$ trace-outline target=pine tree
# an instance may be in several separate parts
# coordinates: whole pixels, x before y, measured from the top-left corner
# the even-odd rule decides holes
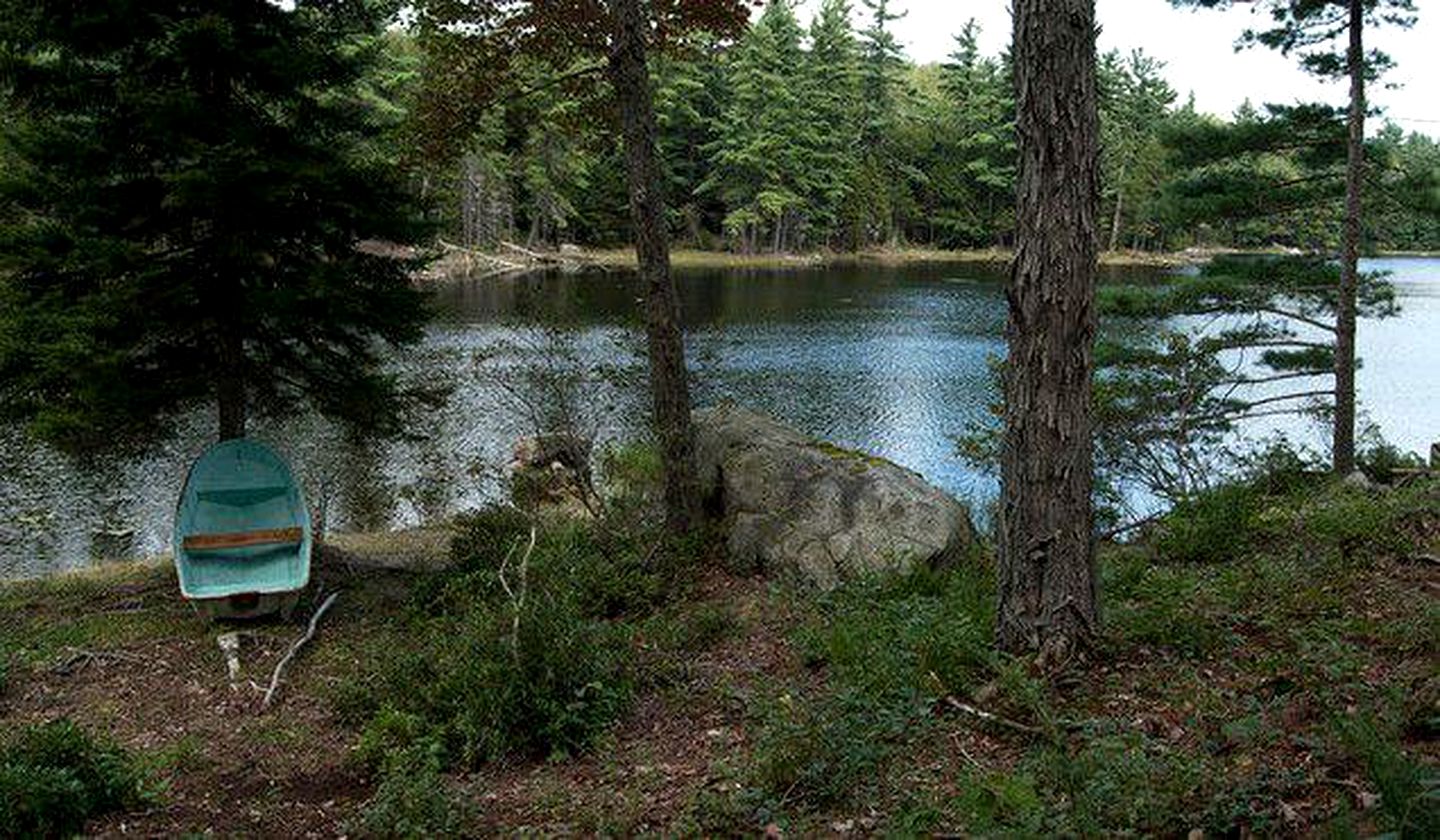
[[[1113,483],[1137,484],[1174,503],[1208,488],[1225,471],[1215,461],[1229,435],[1246,422],[1261,417],[1329,412],[1333,389],[1323,379],[1334,376],[1340,268],[1324,257],[1249,258],[1219,257],[1208,263],[1195,275],[1173,277],[1163,283],[1103,288],[1099,301],[1102,314],[1119,322],[1146,321],[1145,330],[1117,330],[1097,350],[1097,362],[1106,374],[1096,382],[1099,462]],[[1357,297],[1359,313],[1368,318],[1385,318],[1398,314],[1394,290],[1381,274],[1361,274]]]
[[[647,35],[652,21],[639,0],[613,0],[612,15],[614,46],[608,60],[609,75],[619,108],[637,260],[646,291],[646,325],[654,424],[663,456],[667,530],[681,538],[696,528],[702,515],[700,489],[695,456],[695,443],[679,296],[670,268],[670,251],[663,192],[663,177],[657,158],[656,123],[649,71]]]
[[[857,207],[858,240],[860,244],[882,241],[890,245],[897,242],[899,230],[896,218],[905,184],[894,147],[894,137],[902,92],[901,77],[905,64],[903,51],[889,26],[905,14],[891,11],[889,0],[861,0],[870,15],[870,26],[861,32],[861,64],[860,79],[861,111],[859,181],[856,192],[868,199]]]
[[[683,233],[693,247],[706,245],[707,231],[718,228],[724,216],[723,203],[696,192],[710,166],[707,151],[717,139],[716,128],[720,123],[724,79],[713,38],[701,37],[692,49],[681,55],[657,56],[655,64],[655,98],[661,163],[665,171],[667,203],[672,228]]]
[[[942,145],[936,158],[928,168],[931,179],[938,182],[943,201],[936,214],[944,245],[966,247],[995,244],[1013,225],[1016,152],[1014,132],[1014,100],[1008,70],[999,61],[981,55],[978,41],[981,29],[972,18],[956,37],[956,48],[942,67],[941,86],[947,98]]]
[[[1092,642],[1099,621],[1094,556],[1092,389],[1099,165],[1094,0],[1016,0],[1014,39],[1020,169],[1017,215],[1017,249],[1006,294],[1009,303],[1001,509],[999,513],[997,643],[1005,651],[1038,653],[1043,664],[1056,667]]]
[[[1177,114],[1166,122],[1163,138],[1169,165],[1176,169],[1163,189],[1167,225],[1197,229],[1220,227],[1226,244],[1253,247],[1280,243],[1316,251],[1330,249],[1338,242],[1345,159],[1345,128],[1338,114],[1326,105],[1268,106],[1263,114],[1248,105],[1242,105],[1232,123]]]
[[[1409,27],[1416,21],[1414,0],[1265,0],[1263,5],[1272,20],[1269,29],[1249,30],[1242,36],[1241,45],[1260,44],[1297,57],[1303,69],[1324,79],[1348,79],[1349,89],[1345,209],[1337,327],[1334,414],[1332,446],[1333,469],[1343,476],[1354,470],[1356,397],[1355,393],[1356,293],[1359,283],[1358,259],[1363,237],[1364,129],[1367,110],[1366,81],[1379,75],[1393,64],[1383,52],[1364,49],[1365,28],[1387,24]],[[1172,0],[1178,6],[1229,7],[1232,0]],[[1333,47],[1335,40],[1344,38],[1344,48]]]
[[[507,120],[517,135],[514,142],[517,147],[512,159],[528,225],[527,248],[558,245],[577,213],[575,199],[587,186],[595,161],[589,146],[592,139],[587,120],[587,107],[596,104],[561,88],[545,85],[549,73],[543,68],[522,60],[519,75],[520,83],[530,94],[506,106]]]
[[[1110,200],[1108,250],[1120,248],[1122,227],[1127,210],[1134,217],[1136,208],[1145,206],[1158,193],[1164,173],[1165,149],[1161,140],[1161,132],[1176,94],[1160,74],[1164,64],[1136,50],[1124,58],[1114,50],[1101,58],[1097,78],[1100,100],[1104,197]]]
[[[448,136],[455,127],[491,109],[511,87],[510,69],[519,55],[547,64],[555,73],[551,83],[593,87],[597,73],[605,72],[617,109],[631,227],[644,294],[653,426],[660,443],[664,476],[667,529],[681,535],[693,527],[701,511],[679,297],[670,268],[669,231],[666,219],[664,173],[657,158],[657,132],[650,56],[704,31],[723,36],[739,28],[746,14],[739,0],[674,0],[660,5],[636,0],[611,0],[605,3],[454,3],[447,0],[423,0],[411,6],[428,49],[446,70],[423,100],[422,118],[432,134]]]
[[[699,189],[719,194],[730,209],[725,221],[726,231],[739,238],[745,251],[755,251],[767,234],[773,251],[782,251],[801,229],[805,221],[805,195],[811,191],[808,177],[815,171],[811,160],[817,128],[804,118],[804,77],[798,72],[805,60],[801,45],[802,32],[788,0],[771,0],[763,14],[738,45],[727,75],[731,101],[725,109],[712,152],[712,172]]]
[[[819,241],[829,243],[837,237],[855,199],[856,155],[859,148],[861,127],[858,46],[850,19],[851,7],[848,0],[824,0],[812,21],[810,29],[811,46],[805,67],[807,121],[819,131],[811,165],[814,188],[809,198]]]
[[[4,143],[20,162],[0,179],[0,203],[7,208],[0,246],[9,299],[0,311],[0,402],[6,415],[28,421],[35,433],[71,449],[103,449],[157,438],[167,417],[207,399],[217,404],[221,437],[243,435],[250,415],[311,405],[325,415],[377,432],[398,432],[402,407],[397,382],[382,370],[383,346],[417,341],[423,321],[422,299],[408,281],[408,265],[359,246],[367,240],[408,241],[417,233],[411,200],[374,145],[385,127],[359,93],[371,53],[354,45],[378,35],[384,22],[364,3],[298,3],[292,12],[258,0],[220,0],[205,4],[160,0],[118,4],[42,2],[2,4],[3,82],[20,117],[4,124]]]

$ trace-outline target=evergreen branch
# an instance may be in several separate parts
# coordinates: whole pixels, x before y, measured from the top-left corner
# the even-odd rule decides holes
[[[1233,305],[1209,307],[1184,313],[1188,315],[1236,314],[1260,313],[1268,314],[1289,319],[1315,327],[1332,333],[1336,332],[1336,326],[1289,310],[1268,306],[1251,304],[1243,300],[1237,300]]]

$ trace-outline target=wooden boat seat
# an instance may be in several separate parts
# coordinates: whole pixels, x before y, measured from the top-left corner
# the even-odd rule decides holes
[[[181,544],[184,550],[193,552],[261,546],[299,545],[303,539],[303,529],[299,527],[291,527],[224,533],[196,534],[184,537]]]
[[[290,489],[283,485],[272,485],[270,486],[246,487],[226,489],[201,490],[197,494],[197,501],[233,507],[250,507],[272,499],[285,496]]]

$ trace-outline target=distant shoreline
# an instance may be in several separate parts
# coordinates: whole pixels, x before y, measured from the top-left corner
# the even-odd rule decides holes
[[[800,269],[832,266],[933,264],[937,263],[1007,265],[1014,251],[1000,248],[954,250],[916,247],[903,247],[844,252],[826,250],[802,253],[770,253],[744,254],[727,251],[681,248],[671,251],[671,265],[680,269]],[[566,244],[558,251],[535,251],[504,242],[496,251],[479,251],[440,242],[446,253],[417,275],[417,281],[440,281],[457,276],[500,276],[549,269],[634,269],[638,263],[633,248],[583,248]],[[1197,265],[1223,255],[1284,255],[1298,253],[1278,248],[1248,249],[1211,248],[1190,248],[1179,252],[1113,251],[1099,254],[1100,267],[1176,268]],[[1440,251],[1382,251],[1367,257],[1440,259]]]
[[[780,253],[741,254],[727,251],[676,249],[671,254],[672,265],[679,268],[794,268],[865,264],[902,265],[925,263],[1008,263],[1014,251],[999,248],[954,250],[925,248],[888,248],[848,252],[824,251],[794,254]],[[1210,255],[1198,257],[1181,253],[1154,253],[1124,251],[1101,254],[1100,264],[1104,266],[1140,266],[1173,267],[1191,264]],[[632,268],[637,264],[633,249],[611,249],[586,249],[583,254],[586,261],[599,266]]]
[[[671,252],[671,264],[678,268],[802,268],[853,265],[904,265],[926,263],[973,263],[1006,264],[1013,257],[1013,251],[999,248],[956,250],[920,248],[897,248],[845,252],[821,251],[806,253],[780,253],[742,254],[724,251],[689,249],[677,249]],[[1101,253],[1098,263],[1103,267],[1142,267],[1173,268],[1199,264],[1221,255],[1279,255],[1287,252],[1274,249],[1197,249],[1174,252],[1113,251]],[[625,248],[585,249],[573,255],[577,263],[610,268],[635,268],[636,258],[633,249]],[[1440,258],[1440,251],[1392,251],[1367,255],[1377,258]]]

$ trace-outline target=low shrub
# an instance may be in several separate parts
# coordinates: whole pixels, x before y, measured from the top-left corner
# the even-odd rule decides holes
[[[1417,519],[1435,520],[1435,487],[1424,482],[1394,489],[1369,490],[1353,488],[1315,471],[1310,463],[1284,451],[1245,473],[1241,478],[1177,503],[1154,531],[1153,547],[1161,559],[1181,563],[1223,563],[1265,553],[1281,545],[1313,552],[1338,553],[1341,557],[1391,555],[1407,552],[1414,546],[1408,523]]]
[[[1214,592],[1214,584],[1204,569],[1185,566],[1155,566],[1139,556],[1102,556],[1102,589],[1106,598],[1106,623],[1125,643],[1170,648],[1188,655],[1203,655],[1216,649],[1231,638],[1225,622],[1226,611]]]
[[[356,820],[346,827],[351,834],[367,838],[420,838],[461,836],[470,818],[469,810],[451,794],[446,780],[441,773],[442,760],[435,746],[423,743],[389,754],[375,793]]]
[[[1384,826],[1398,837],[1431,838],[1440,837],[1440,772],[1406,755],[1399,745],[1396,737],[1370,718],[1359,716],[1340,720],[1335,726],[1341,750],[1363,768],[1367,777],[1379,795],[1379,804]]]
[[[963,823],[968,833],[978,836],[1024,836],[1037,837],[1046,835],[1047,807],[1034,778],[1026,771],[1012,773],[998,772],[975,772],[949,804],[948,810]]]
[[[1121,834],[1173,836],[1190,828],[1187,815],[1201,802],[1208,773],[1200,758],[1163,744],[1154,743],[1136,734],[1097,734],[1087,738],[1074,749],[1047,748],[1031,754],[1024,763],[1026,769],[1049,794],[1052,803],[1067,802],[1069,808],[1053,811],[1049,833],[1067,836],[1103,836]]]
[[[393,652],[365,682],[363,702],[347,701],[350,712],[368,711],[372,719],[366,731],[381,752],[421,739],[439,744],[447,763],[474,765],[512,753],[542,757],[581,751],[628,707],[633,691],[629,637],[624,627],[584,617],[573,601],[532,593],[514,634],[513,614],[498,606],[477,605],[458,616],[435,617],[415,628],[415,646]]]
[[[1271,499],[1262,487],[1246,482],[1225,485],[1178,503],[1165,518],[1155,541],[1155,547],[1162,559],[1182,563],[1219,563],[1240,559],[1255,547],[1262,514]]]
[[[454,569],[430,577],[415,588],[401,637],[409,642],[379,652],[374,671],[335,698],[345,717],[365,724],[375,754],[399,749],[418,739],[436,743],[446,763],[473,765],[511,754],[545,757],[582,751],[630,706],[637,678],[635,651],[638,628],[683,585],[689,557],[673,550],[652,530],[614,531],[593,523],[551,523],[532,533],[530,520],[512,508],[491,508],[460,519],[452,547]],[[713,626],[680,627],[673,631],[704,635],[723,631],[723,618]]]
[[[767,809],[814,808],[840,801],[877,775],[877,769],[930,719],[937,698],[947,693],[968,693],[997,670],[990,642],[993,623],[993,586],[987,570],[977,562],[939,571],[922,568],[904,576],[851,583],[820,600],[818,615],[795,633],[807,665],[827,671],[828,687],[823,691],[787,693],[761,707],[750,782]]]
[[[994,667],[992,640],[994,588],[988,571],[978,562],[944,570],[921,568],[903,576],[852,583],[820,600],[821,618],[796,631],[803,654],[812,666],[825,666],[836,683],[861,689],[869,695],[907,703],[928,702],[941,692],[965,692],[975,687]]]
[[[1383,484],[1390,484],[1402,475],[1402,471],[1418,469],[1426,467],[1426,460],[1416,453],[1404,451],[1393,444],[1381,440],[1372,442],[1356,453],[1356,467],[1371,480]]]
[[[863,785],[876,779],[878,769],[922,710],[880,702],[853,687],[833,692],[804,695],[783,694],[762,707],[758,734],[755,740],[748,778],[758,823],[762,824],[787,807],[811,810],[847,800]]]
[[[692,674],[696,654],[711,648],[736,631],[740,623],[733,610],[726,606],[712,603],[698,605],[692,608],[666,609],[638,624],[636,637],[638,656],[637,681],[649,687],[660,688],[685,684]]]
[[[1412,540],[1401,525],[1406,512],[1410,507],[1408,494],[1391,492],[1381,495],[1336,485],[1316,499],[1300,506],[1294,517],[1294,531],[1303,542],[1316,549],[1337,554],[1344,560],[1354,557],[1371,558],[1380,556],[1407,553],[1412,547]]]
[[[129,754],[120,747],[93,737],[67,718],[23,729],[0,750],[0,827],[0,832],[21,836],[68,836],[81,831],[86,820],[105,813],[136,806],[150,797],[143,774]]]

